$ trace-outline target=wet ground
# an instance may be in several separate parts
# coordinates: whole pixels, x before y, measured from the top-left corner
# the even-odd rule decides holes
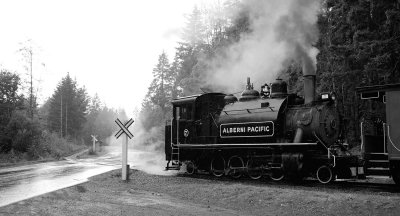
[[[106,146],[96,155],[83,155],[78,157],[74,156],[69,157],[62,161],[49,162],[18,165],[0,168],[0,207],[40,195],[68,187],[86,182],[88,178],[97,175],[116,169],[121,169],[121,150],[120,146]],[[151,174],[166,175],[173,175],[173,172],[165,172],[164,168],[166,164],[163,154],[152,151],[148,152],[139,150],[129,149],[128,156],[128,163],[131,168],[139,169]]]
[[[400,194],[394,191],[388,191],[385,185],[377,186],[370,190],[368,183],[363,183],[364,187],[343,186],[340,182],[332,186],[321,185],[315,181],[307,181],[299,185],[282,182],[278,183],[266,180],[258,181],[247,179],[233,180],[227,177],[217,178],[207,175],[198,175],[190,176],[181,174],[170,176],[151,175],[137,170],[130,170],[130,182],[121,181],[120,169],[89,178],[88,182],[59,190],[5,206],[0,208],[0,214],[9,215],[118,215],[186,215],[306,215],[399,215],[400,209]],[[354,185],[350,181],[346,184]]]
[[[89,177],[103,173],[121,167],[120,158],[122,157],[117,153],[110,153],[99,157],[94,158],[80,159],[72,158],[62,161],[41,163],[19,166],[14,166],[0,169],[0,206],[4,206],[19,201],[39,195],[67,187],[85,182]]]

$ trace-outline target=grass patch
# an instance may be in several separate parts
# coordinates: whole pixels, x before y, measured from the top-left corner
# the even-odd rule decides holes
[[[0,153],[0,164],[14,163],[18,163],[27,161],[48,160],[57,160],[70,155],[79,151],[86,148],[85,144],[79,145],[74,142],[75,141],[70,141],[64,138],[59,137],[59,135],[52,133],[47,132],[43,132],[40,137],[38,141],[32,144],[28,147],[26,152],[21,152],[12,150],[6,153]]]

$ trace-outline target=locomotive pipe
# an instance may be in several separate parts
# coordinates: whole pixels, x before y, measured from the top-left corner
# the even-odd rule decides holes
[[[304,94],[305,102],[303,103],[307,104],[312,102],[315,101],[315,82],[316,76],[314,75],[305,75],[303,76],[304,80]]]
[[[176,126],[177,130],[176,131],[177,140],[176,144],[178,147],[180,143],[179,142],[179,127],[180,111],[180,107],[176,107],[176,123],[177,121]]]
[[[303,135],[303,129],[301,128],[301,124],[299,120],[297,123],[297,128],[296,133],[294,138],[293,143],[300,143],[302,141]]]

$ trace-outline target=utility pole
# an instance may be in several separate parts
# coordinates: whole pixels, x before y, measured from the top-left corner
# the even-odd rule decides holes
[[[31,47],[28,51],[28,52],[30,55],[30,111],[31,119],[33,119],[33,72],[32,74],[33,68],[32,70],[33,66],[33,54],[32,49]]]
[[[30,93],[30,97],[31,113],[31,118],[33,118],[33,71],[32,73],[33,69],[33,63],[32,65],[33,60],[33,56],[32,49],[30,49],[30,58],[31,56],[30,63],[30,70],[31,68],[30,72],[31,76],[30,75],[31,81]]]
[[[68,113],[67,110],[68,112],[67,107],[68,109],[67,104],[67,100],[65,103],[66,114],[65,125],[65,136],[67,136],[68,135],[67,126]]]
[[[62,113],[63,115],[62,110],[62,91],[60,95],[61,95],[61,104],[60,119],[60,133],[61,139],[63,137],[62,134],[62,121],[63,123],[62,118]]]

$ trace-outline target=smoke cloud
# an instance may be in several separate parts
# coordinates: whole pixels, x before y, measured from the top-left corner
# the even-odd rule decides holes
[[[133,163],[134,167],[135,168],[150,174],[161,175],[174,175],[178,173],[175,171],[164,171],[167,164],[165,157],[164,146],[164,137],[165,131],[164,127],[165,123],[164,122],[160,123],[160,126],[151,127],[150,129],[146,129],[144,125],[145,118],[146,114],[137,119],[136,123],[133,128],[133,130],[135,133],[135,137],[133,138],[130,150],[133,154],[129,157],[129,161]]]
[[[254,84],[259,85],[266,82],[270,82],[274,80],[280,71],[284,70],[287,63],[293,60],[303,64],[303,74],[314,74],[316,67],[316,58],[318,51],[313,45],[318,39],[317,18],[320,8],[320,0],[273,0],[265,1],[253,0],[243,1],[245,11],[249,15],[250,29],[250,33],[242,34],[240,41],[227,48],[223,54],[215,59],[211,64],[211,68],[208,78],[207,85],[217,86],[226,89],[237,89],[244,85],[246,77],[251,77],[253,81],[260,82]]]
[[[152,127],[147,130],[143,123],[143,118],[138,118],[129,129],[134,135],[133,139],[128,140],[128,163],[132,169],[136,169],[150,174],[159,175],[176,175],[178,171],[163,171],[167,163],[165,159],[164,146],[164,130],[162,126],[158,127]],[[114,136],[110,136],[104,141],[109,146],[106,146],[105,151],[111,155],[115,155],[122,158],[122,136],[117,140]],[[112,134],[116,134],[116,130],[115,132]]]

